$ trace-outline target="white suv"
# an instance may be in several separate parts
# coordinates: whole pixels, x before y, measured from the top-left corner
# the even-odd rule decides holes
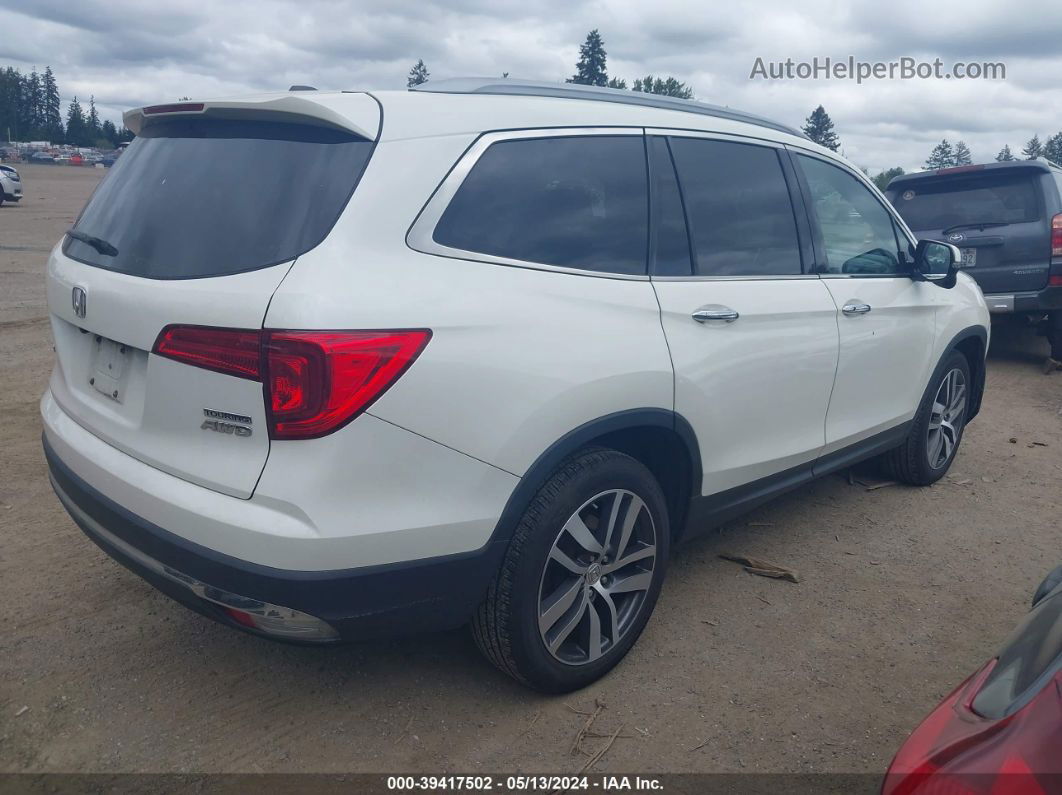
[[[226,624],[265,636],[319,643],[471,624],[479,646],[500,669],[545,692],[575,689],[604,674],[629,651],[653,611],[673,543],[822,475],[878,454],[903,482],[928,485],[944,475],[981,400],[989,322],[983,297],[946,244],[916,240],[860,171],[783,125],[728,109],[628,92],[560,85],[462,80],[427,84],[412,92],[296,93],[146,107],[124,116],[136,136],[47,263],[48,299],[58,361],[42,403],[45,449],[56,493],[77,523],[102,549],[179,601]]]

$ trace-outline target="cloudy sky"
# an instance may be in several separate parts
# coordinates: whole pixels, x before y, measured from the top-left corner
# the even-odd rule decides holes
[[[766,0],[724,3],[689,0],[617,0],[582,3],[559,0],[451,0],[445,3],[387,0],[0,0],[0,64],[27,70],[52,65],[65,99],[94,95],[102,115],[118,122],[123,109],[153,102],[257,92],[304,82],[322,88],[402,88],[411,63],[423,57],[434,77],[509,74],[514,77],[560,81],[573,73],[578,47],[590,28],[599,28],[607,46],[609,75],[631,79],[643,74],[671,74],[692,85],[697,99],[740,108],[798,125],[816,105],[823,104],[833,118],[845,153],[854,163],[875,171],[898,164],[909,170],[920,165],[934,144],[943,138],[966,140],[976,161],[991,160],[1005,143],[1017,152],[1034,132],[1044,137],[1062,129],[1062,21],[1057,0],[930,2],[923,0]],[[749,80],[755,59],[808,61],[816,56],[845,59],[850,55],[863,62],[941,58],[947,70],[954,62],[1004,62],[1006,80],[890,80],[864,82],[833,80]]]

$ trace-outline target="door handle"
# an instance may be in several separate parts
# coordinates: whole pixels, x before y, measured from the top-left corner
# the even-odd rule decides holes
[[[699,323],[703,323],[716,322],[729,324],[735,321],[739,318],[739,313],[731,308],[720,305],[708,305],[700,308],[692,313],[692,318]]]
[[[861,315],[869,313],[872,309],[870,305],[865,303],[849,302],[842,307],[843,314],[850,316]]]

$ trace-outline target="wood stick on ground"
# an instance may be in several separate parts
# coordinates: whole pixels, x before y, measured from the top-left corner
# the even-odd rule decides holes
[[[600,702],[595,699],[595,710],[589,716],[583,725],[577,733],[573,741],[569,751],[571,755],[577,754],[581,749],[581,744],[586,734],[605,706]]]
[[[576,775],[584,773],[591,768],[606,754],[622,731],[625,726],[620,726],[610,737],[603,747],[586,762]]]
[[[799,576],[795,570],[768,561],[726,552],[718,554],[720,558],[744,565],[747,572],[755,575],[785,580],[795,583],[800,581]]]

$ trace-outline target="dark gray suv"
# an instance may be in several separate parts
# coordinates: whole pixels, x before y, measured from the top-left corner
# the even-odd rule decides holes
[[[918,238],[944,240],[960,248],[966,271],[979,283],[992,313],[1017,313],[1046,319],[1047,333],[1052,345],[1052,369],[1062,361],[1062,167],[1043,159],[955,167],[900,176],[890,182],[885,193]]]

